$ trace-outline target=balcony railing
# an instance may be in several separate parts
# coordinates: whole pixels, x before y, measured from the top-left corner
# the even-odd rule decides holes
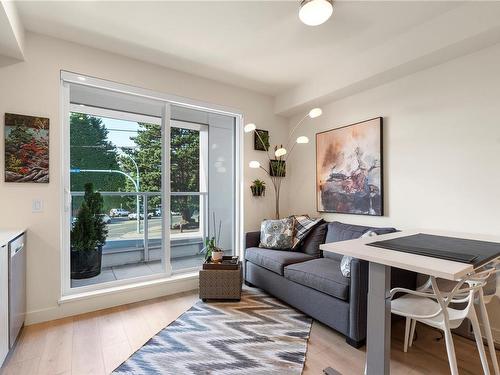
[[[160,192],[100,192],[103,197],[105,210],[101,213],[104,220],[107,224],[108,234],[106,243],[103,249],[103,267],[115,266],[134,263],[159,260],[163,259],[162,241],[170,240],[171,259],[193,256],[197,256],[202,247],[208,223],[206,217],[207,193],[191,192],[170,192],[170,207],[177,209],[171,210],[168,222],[170,229],[170,239],[166,238],[163,229],[163,206]],[[73,221],[83,200],[84,192],[71,192],[72,202],[71,211]]]

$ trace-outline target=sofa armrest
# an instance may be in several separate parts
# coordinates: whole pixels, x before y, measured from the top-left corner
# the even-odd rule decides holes
[[[368,278],[369,262],[358,259],[352,259],[351,264],[351,276],[349,308],[349,338],[356,341],[364,340],[366,337],[367,311]]]
[[[256,247],[258,247],[260,243],[260,231],[255,231],[253,232],[248,232],[246,233],[245,242],[245,248]]]

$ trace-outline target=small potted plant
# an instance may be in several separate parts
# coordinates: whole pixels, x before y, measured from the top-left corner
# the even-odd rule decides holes
[[[102,248],[105,243],[108,232],[105,224],[102,219],[101,213],[103,208],[103,199],[100,193],[94,192],[92,183],[86,183],[85,190],[84,200],[77,214],[71,233],[71,279],[82,279],[94,277],[101,274]]]
[[[266,186],[264,181],[257,179],[255,180],[254,180],[252,185],[251,186],[252,195],[255,196],[264,196],[265,194],[265,192]]]
[[[223,250],[219,247],[221,232],[221,225],[222,223],[220,219],[218,229],[218,234],[214,236],[206,238],[204,242],[205,247],[200,251],[205,254],[205,261],[210,261],[216,263],[221,262],[224,254]],[[215,223],[216,225],[215,213],[213,213],[214,229],[215,233]]]

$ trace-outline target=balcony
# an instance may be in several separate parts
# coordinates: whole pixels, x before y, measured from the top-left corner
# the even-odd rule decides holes
[[[162,248],[162,214],[160,193],[137,193],[101,192],[106,210],[102,213],[103,219],[107,224],[108,234],[106,243],[103,248],[101,274],[92,278],[79,280],[71,279],[71,288],[91,285],[144,276],[152,275],[163,272],[162,259],[163,255]],[[203,241],[206,231],[205,206],[206,195],[202,193],[171,193],[171,206],[177,208],[185,206],[191,214],[189,220],[184,219],[180,213],[170,212],[170,260],[173,274],[197,268],[203,263],[204,255],[199,253],[203,247]],[[72,216],[76,216],[83,198],[83,192],[72,192]],[[116,207],[128,207],[125,209],[116,209]]]

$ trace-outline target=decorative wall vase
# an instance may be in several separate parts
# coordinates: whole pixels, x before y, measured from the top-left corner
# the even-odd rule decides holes
[[[265,194],[265,187],[258,186],[254,186],[252,185],[251,187],[252,195],[256,197],[264,196]]]
[[[285,160],[277,160],[275,159],[270,161],[269,171],[269,175],[271,176],[282,177],[286,177],[286,164]]]
[[[268,150],[270,145],[269,136],[269,132],[266,130],[256,129],[254,133],[254,149],[260,151],[266,151]]]

